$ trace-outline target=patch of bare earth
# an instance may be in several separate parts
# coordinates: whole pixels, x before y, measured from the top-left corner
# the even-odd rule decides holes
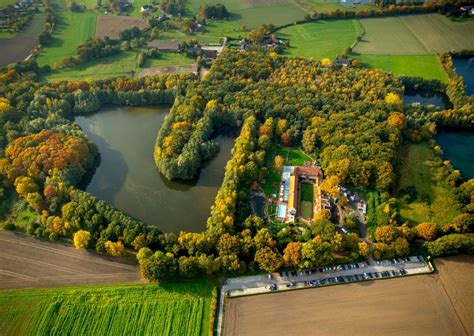
[[[0,58],[0,66],[5,66],[11,63],[15,63],[23,60],[29,55],[32,50],[38,43],[37,38],[31,37],[13,37],[15,38],[4,39],[0,39],[0,51],[1,49]]]
[[[416,276],[333,286],[323,288],[309,289],[246,297],[229,299],[226,305],[224,325],[224,335],[401,335],[472,335],[472,302],[474,298],[472,292],[473,267],[471,262],[453,262],[448,258],[439,266],[440,274]],[[448,287],[444,282],[451,282]]]
[[[451,257],[436,259],[435,263],[438,271],[440,280],[450,299],[468,334],[469,335],[474,335],[474,256],[455,256]]]
[[[101,15],[97,17],[96,36],[102,38],[106,36],[112,39],[120,39],[120,32],[126,29],[131,27],[136,26],[141,29],[148,27],[148,23],[145,19],[125,16],[109,15]]]

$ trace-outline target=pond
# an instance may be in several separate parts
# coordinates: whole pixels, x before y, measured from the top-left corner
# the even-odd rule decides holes
[[[406,105],[414,103],[419,103],[423,105],[433,105],[442,109],[448,108],[450,105],[449,98],[444,94],[437,92],[412,91],[411,91],[406,91],[403,96],[404,104]]]
[[[474,178],[474,132],[453,130],[441,130],[437,136],[436,141],[441,147],[444,153],[443,157],[446,159],[451,161],[452,165],[457,169],[459,169],[464,179]]]
[[[467,95],[474,95],[474,57],[469,58],[465,58],[453,57],[453,64],[457,74],[463,77],[465,85],[465,90]]]
[[[225,164],[230,159],[234,138],[220,136],[216,139],[220,145],[220,150],[217,156],[204,166],[197,180],[190,182],[169,181],[157,171],[153,157],[154,146],[157,133],[168,111],[164,108],[110,107],[90,115],[76,117],[76,122],[97,145],[101,155],[100,163],[91,179],[83,189],[123,211],[129,215],[148,224],[157,226],[164,232],[177,232],[181,230],[199,232],[204,230],[211,206],[223,180]]]

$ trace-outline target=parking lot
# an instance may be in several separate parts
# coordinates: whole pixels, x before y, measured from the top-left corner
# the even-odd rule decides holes
[[[239,278],[228,280],[225,286],[230,297],[262,293],[270,291],[276,291],[287,290],[306,287],[314,287],[344,283],[373,280],[387,278],[398,277],[416,274],[430,273],[432,269],[421,256],[413,256],[406,258],[401,258],[378,261],[361,262],[328,267],[298,271],[285,271],[265,276],[254,277],[252,282],[239,282]]]

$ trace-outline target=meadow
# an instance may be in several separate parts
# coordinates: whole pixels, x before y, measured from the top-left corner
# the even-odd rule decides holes
[[[303,0],[307,5],[307,6],[312,8],[315,12],[322,13],[332,12],[338,10],[355,11],[363,9],[374,9],[374,6],[368,5],[357,5],[355,9],[351,6],[345,6],[338,2],[331,1],[317,0]]]
[[[455,22],[439,14],[428,14],[426,15],[413,15],[383,18],[370,18],[360,20],[361,24],[365,31],[363,39],[358,43],[354,49],[355,52],[363,54],[411,55],[434,54],[451,50],[474,49],[474,21]]]
[[[0,330],[6,335],[44,335],[49,334],[80,335],[204,335],[208,333],[211,299],[213,286],[205,281],[194,283],[178,283],[159,285],[126,285],[92,286],[26,290],[8,290],[0,292]]]
[[[238,30],[240,25],[245,25],[247,29],[252,29],[264,24],[268,24],[281,25],[294,22],[303,19],[308,12],[291,0],[249,0],[245,1],[231,0],[211,0],[204,3],[211,4],[223,3],[231,14],[230,20],[220,20],[218,26],[226,22],[224,29],[229,30],[230,26],[234,27],[232,29]],[[189,14],[197,14],[200,6],[204,2],[198,0],[190,0],[186,2],[186,8]],[[216,29],[210,28],[210,32],[219,32],[222,28],[215,27]]]
[[[138,70],[137,63],[137,53],[130,51],[124,52],[92,62],[87,63],[68,68],[56,69],[45,75],[43,79],[49,81],[89,79],[101,79],[119,76],[131,76]]]
[[[302,57],[318,59],[327,57],[334,59],[336,55],[342,53],[345,48],[350,47],[362,30],[357,20],[333,20],[329,21],[320,21],[291,26],[278,31],[278,36],[286,39],[290,39],[290,47],[284,54],[293,57]]]
[[[94,36],[95,36],[96,26],[96,20],[97,14],[93,12],[88,11],[77,13],[66,10],[64,1],[58,0],[54,0],[53,3],[58,19],[58,23],[53,34],[53,39],[40,53],[37,59],[38,64],[41,66],[46,64],[53,65],[66,57],[72,56],[76,54],[77,46],[82,42]]]
[[[399,173],[398,178],[399,207],[400,217],[410,225],[414,225],[424,222],[433,222],[440,226],[450,222],[455,216],[460,214],[460,205],[456,200],[456,194],[452,187],[444,180],[438,181],[435,177],[435,168],[433,166],[436,159],[432,149],[426,144],[410,144],[402,146],[399,156],[401,160],[398,169]],[[409,200],[406,195],[409,189],[415,190],[414,195]]]
[[[395,75],[400,76],[406,76],[421,77],[429,79],[437,79],[441,81],[446,82],[448,78],[440,62],[439,58],[435,55],[379,55],[357,54],[351,54],[351,57],[361,60],[364,63],[370,68],[375,69],[379,69],[391,72]]]

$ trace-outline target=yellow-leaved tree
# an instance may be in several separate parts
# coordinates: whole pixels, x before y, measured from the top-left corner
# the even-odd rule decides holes
[[[84,230],[80,230],[76,232],[75,231],[73,238],[73,242],[76,249],[85,249],[91,237],[91,235],[89,231]]]

